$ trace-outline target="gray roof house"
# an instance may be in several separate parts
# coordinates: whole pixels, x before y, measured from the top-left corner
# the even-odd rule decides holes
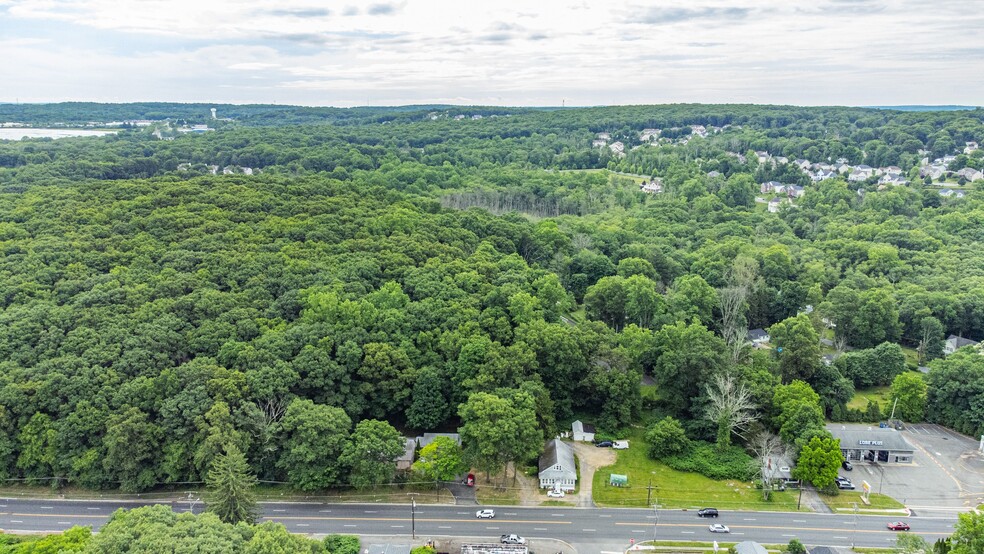
[[[553,488],[568,491],[575,490],[577,475],[573,448],[559,439],[554,439],[546,443],[543,454],[539,457],[539,474],[540,488]]]
[[[398,471],[406,471],[410,469],[415,457],[416,441],[415,439],[405,438],[405,449],[402,455],[396,458],[396,467]]]
[[[768,550],[759,543],[752,541],[743,541],[734,545],[734,550],[736,554],[768,554]]]
[[[967,346],[975,346],[979,344],[977,341],[954,335],[950,335],[946,340],[944,346],[944,355],[948,355],[953,353],[960,348]]]
[[[766,331],[762,329],[753,329],[748,331],[746,336],[747,340],[757,345],[769,342],[770,337]]]
[[[424,433],[420,436],[416,437],[416,442],[419,448],[422,448],[433,442],[433,440],[439,436],[447,437],[452,439],[460,445],[461,443],[460,435],[456,433]]]

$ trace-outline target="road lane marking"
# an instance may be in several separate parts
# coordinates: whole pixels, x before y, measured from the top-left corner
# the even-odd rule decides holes
[[[793,520],[793,522],[798,523],[806,523],[806,520]]]
[[[404,528],[404,526],[402,525],[392,525],[389,527],[394,528]]]
[[[271,511],[276,512],[285,512],[288,510],[284,509],[274,509]]]
[[[42,513],[11,513],[10,515],[14,516],[35,517],[42,517],[46,518],[57,517],[83,518],[92,519],[105,519],[110,516],[94,515],[86,515],[64,514]]]
[[[19,520],[11,520],[11,523],[23,523],[23,521]]]
[[[836,536],[832,538],[843,540],[847,540],[847,537],[842,537]]]
[[[440,526],[437,528],[442,529],[451,529],[454,527],[450,526]]]
[[[309,524],[298,523],[294,526],[301,527],[309,527]]]
[[[344,527],[357,527],[357,525],[351,524],[345,524]]]
[[[683,531],[680,533],[685,534],[695,534],[695,532],[693,531]]]
[[[644,533],[647,531],[639,530],[633,530],[630,532],[635,533]]]
[[[757,519],[753,518],[745,518],[742,520],[747,521],[757,521]]]
[[[584,532],[596,532],[596,530],[594,529],[583,529]]]
[[[554,517],[564,517],[565,514],[559,513],[554,513],[550,515]]]
[[[333,511],[331,510],[319,510],[319,513],[330,513]]]
[[[597,517],[604,518],[609,518],[613,517],[611,515],[601,514]]]
[[[374,514],[379,512],[378,511],[372,510],[365,510],[364,513],[370,514]]]
[[[730,534],[737,535],[744,535],[744,533],[740,532],[734,532],[736,533],[732,533]]]
[[[359,517],[331,517],[309,516],[260,516],[260,519],[276,521],[344,521],[379,522],[409,522],[411,518],[387,518],[377,517],[373,518]],[[423,518],[417,517],[415,521],[437,523],[454,523],[458,524],[467,523],[489,523],[481,520],[434,518]],[[572,521],[540,520],[504,520],[496,520],[501,523],[530,524],[571,525]],[[105,518],[109,516],[70,516],[74,517],[82,517]],[[625,523],[622,525],[637,525],[632,523]],[[22,514],[26,515],[43,515],[41,514]]]
[[[71,525],[71,522],[63,521],[59,521],[58,524],[65,525]]]
[[[499,530],[499,527],[487,527],[488,530]]]
[[[795,537],[795,535],[785,534],[781,535],[784,537]]]
[[[545,528],[534,528],[534,531],[547,531],[547,529]]]
[[[102,508],[96,507],[88,507],[85,509],[90,510],[99,510]]]
[[[49,506],[41,506],[40,509],[53,509],[53,507]]]
[[[806,531],[819,532],[823,531],[830,532],[843,532],[843,528],[807,527],[773,526],[757,525],[756,526],[744,525],[743,528],[771,530],[796,531]],[[856,532],[865,533],[888,534],[892,536],[898,536],[897,532],[886,530],[870,530],[860,529]],[[948,536],[953,533],[926,531],[920,531],[920,534],[927,535],[933,535]],[[690,524],[674,523],[673,525],[679,527],[706,527],[700,524]],[[614,525],[620,525],[625,526],[634,525],[638,525],[638,522],[614,522]]]
[[[517,515],[517,513],[513,513],[505,512],[504,515],[515,516]]]

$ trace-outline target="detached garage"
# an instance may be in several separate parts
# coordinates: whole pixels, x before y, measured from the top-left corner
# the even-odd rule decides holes
[[[892,428],[884,428],[868,426],[856,426],[828,425],[827,429],[835,439],[839,439],[841,450],[846,460],[853,461],[868,461],[882,463],[913,463],[914,447],[906,441],[899,431]]]

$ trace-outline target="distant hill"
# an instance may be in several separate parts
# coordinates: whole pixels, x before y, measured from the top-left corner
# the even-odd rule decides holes
[[[929,111],[949,111],[972,110],[978,109],[978,106],[952,105],[940,105],[936,106],[930,105],[901,105],[897,106],[864,106],[868,108],[904,111],[914,111],[918,112]]]

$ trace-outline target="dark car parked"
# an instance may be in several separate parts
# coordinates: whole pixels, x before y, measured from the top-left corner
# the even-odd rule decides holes
[[[697,513],[699,517],[715,517],[715,518],[719,516],[719,511],[715,508],[702,508]]]
[[[853,470],[853,466],[849,461],[845,460],[842,463],[842,468],[845,470],[849,471]]]
[[[613,446],[613,442],[611,441],[600,441],[595,444],[596,447],[611,447]]]

